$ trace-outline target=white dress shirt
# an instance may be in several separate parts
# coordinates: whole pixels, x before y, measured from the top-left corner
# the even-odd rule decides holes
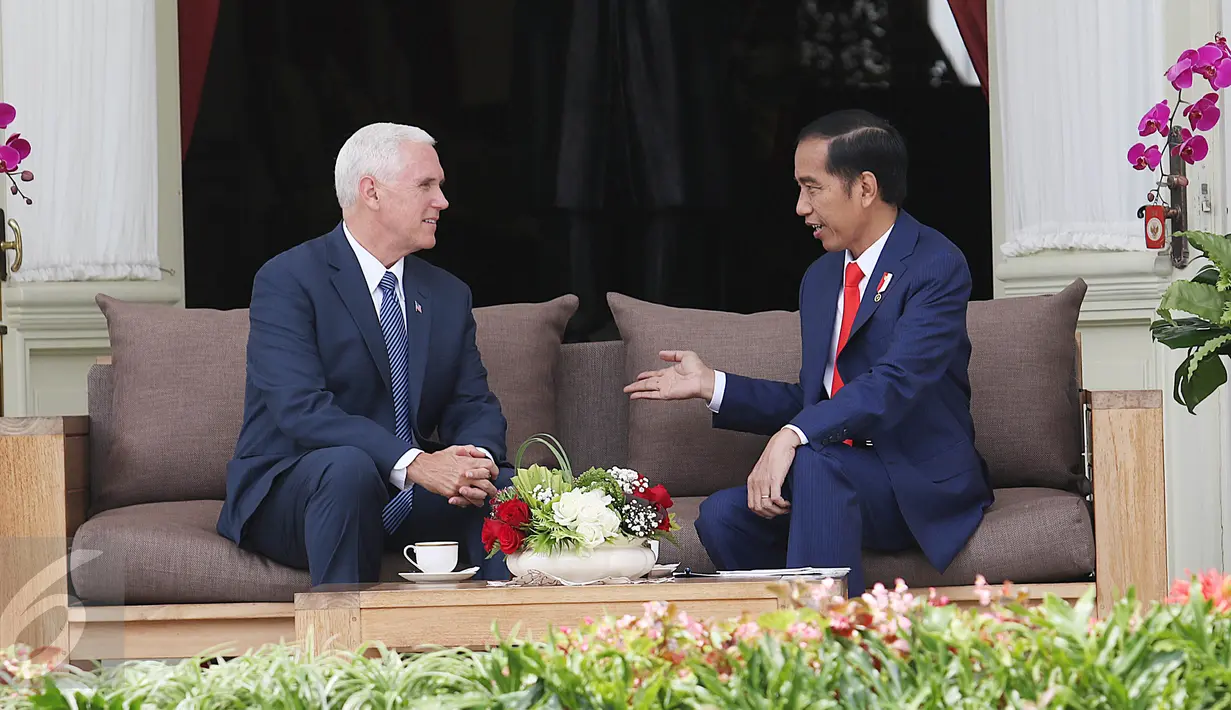
[[[874,271],[885,243],[893,227],[888,230],[863,252],[857,259],[853,259],[849,249],[845,253],[843,276],[845,280],[845,267],[853,261],[857,263],[863,274],[858,286],[861,298]],[[844,311],[844,289],[839,289],[836,307],[836,312],[827,361],[823,375],[823,381],[826,392],[832,396],[833,375],[835,370],[837,351]],[[713,413],[718,413],[725,389],[725,372],[715,370],[714,394],[707,406]],[[797,427],[788,423],[785,427],[796,433],[802,444],[806,445],[808,440],[804,433]]]
[[[354,239],[347,225],[343,222],[343,231],[357,258],[374,304],[378,319],[384,296],[380,283],[386,271],[393,273],[397,279],[398,287],[395,292],[404,322],[406,318],[406,306],[403,288],[404,258],[400,259],[388,268]],[[396,462],[388,480],[399,490],[405,489],[407,468],[423,450],[417,448],[411,448]],[[481,447],[476,447],[490,459],[495,460],[489,452]]]

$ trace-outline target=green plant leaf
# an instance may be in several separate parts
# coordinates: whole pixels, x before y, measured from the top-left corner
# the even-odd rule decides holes
[[[1201,319],[1192,317],[1175,319],[1174,321],[1156,320],[1151,323],[1151,335],[1153,339],[1173,349],[1186,349],[1200,346],[1213,337],[1225,334],[1231,333],[1231,329],[1216,325]]]
[[[1173,310],[1183,311],[1213,324],[1221,323],[1228,300],[1215,286],[1186,280],[1171,283],[1162,297],[1158,310],[1159,315],[1169,322],[1176,322],[1169,311]]]
[[[1220,275],[1219,268],[1211,264],[1207,264],[1201,268],[1199,272],[1190,280],[1197,283],[1201,283],[1216,286]]]
[[[1191,244],[1213,262],[1219,273],[1216,285],[1219,290],[1226,290],[1231,287],[1231,235],[1221,235],[1195,230],[1178,233],[1186,237]]]
[[[1227,373],[1220,356],[1204,357],[1194,360],[1194,353],[1190,353],[1183,363],[1176,369],[1173,396],[1176,402],[1184,406],[1192,415],[1197,406],[1227,381]]]

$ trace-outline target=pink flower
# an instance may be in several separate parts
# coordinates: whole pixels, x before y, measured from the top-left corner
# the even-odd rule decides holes
[[[0,129],[5,129],[12,123],[16,115],[16,108],[10,104],[4,102],[0,102]]]
[[[1141,119],[1139,123],[1139,134],[1144,137],[1156,132],[1165,136],[1168,132],[1167,126],[1170,116],[1170,111],[1167,100],[1163,100],[1150,109]]]
[[[1173,155],[1178,155],[1181,159],[1190,164],[1194,164],[1207,156],[1209,148],[1208,143],[1204,136],[1192,134],[1189,129],[1185,128],[1181,130],[1181,144],[1171,150]]]
[[[1188,118],[1193,129],[1207,131],[1213,128],[1216,124],[1220,115],[1220,111],[1215,105],[1219,96],[1216,92],[1210,92],[1184,109],[1183,114]]]
[[[1152,171],[1156,169],[1161,161],[1161,152],[1158,146],[1152,146],[1147,149],[1143,143],[1137,143],[1128,150],[1128,161],[1133,165],[1134,169],[1141,170],[1148,168]]]

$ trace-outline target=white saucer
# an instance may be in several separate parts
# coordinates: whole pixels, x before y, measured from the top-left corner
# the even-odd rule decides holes
[[[444,573],[403,572],[398,574],[406,581],[416,583],[451,582],[459,582],[470,578],[480,569],[476,566],[462,570]]]
[[[657,578],[671,575],[679,565],[679,563],[672,564],[657,564],[653,566],[651,570],[647,575],[648,578]]]

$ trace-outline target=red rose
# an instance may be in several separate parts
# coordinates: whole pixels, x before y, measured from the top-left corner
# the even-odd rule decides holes
[[[514,527],[499,522],[500,528],[497,534],[501,552],[506,554],[511,554],[517,551],[520,547],[524,539],[524,535]]]
[[[661,483],[643,492],[636,492],[636,496],[660,506],[664,509],[672,508],[673,502],[668,492]]]
[[[523,501],[516,499],[510,499],[497,505],[495,510],[496,518],[505,523],[516,528],[520,527],[526,524],[530,521],[530,512],[527,504]]]
[[[485,550],[490,552],[499,535],[499,529],[505,525],[497,520],[488,517],[484,522],[481,532],[481,540]]]
[[[664,514],[663,518],[657,527],[658,530],[670,532],[670,517]]]

